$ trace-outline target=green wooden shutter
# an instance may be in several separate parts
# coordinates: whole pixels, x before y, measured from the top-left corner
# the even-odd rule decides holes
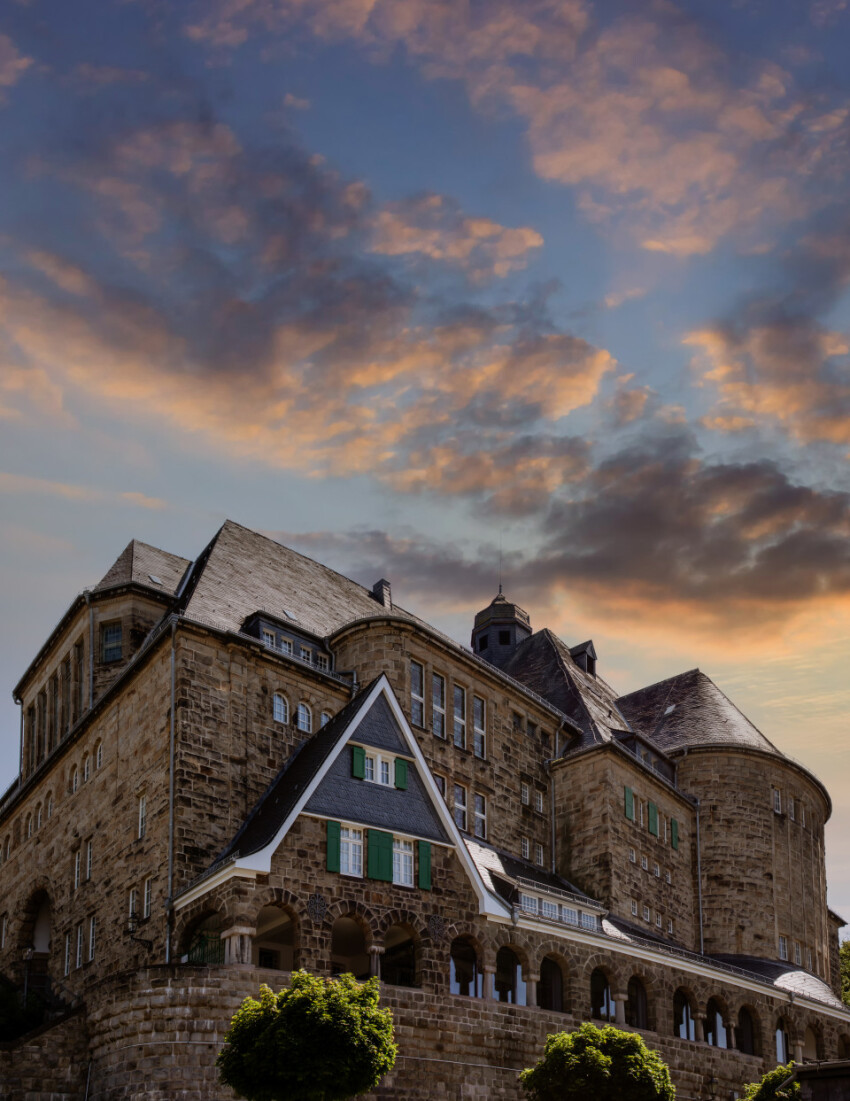
[[[649,815],[649,822],[648,824],[649,832],[658,838],[659,833],[658,812],[658,808],[654,803],[650,802],[648,805]]]
[[[365,779],[365,749],[361,746],[352,746],[352,775],[354,778]]]
[[[328,820],[326,824],[327,828],[327,849],[326,862],[327,870],[333,872],[340,872],[340,833],[341,827],[340,823],[336,821]]]
[[[407,761],[400,758],[395,758],[395,788],[402,790],[407,790]]]
[[[430,843],[423,841],[418,841],[418,885],[420,889],[430,890],[432,886],[431,871],[431,847]]]
[[[679,846],[679,830],[678,821],[675,819],[671,819],[671,842],[672,848],[678,850]]]
[[[392,834],[370,828],[367,832],[367,874],[369,878],[390,882],[393,880],[393,838]]]
[[[624,789],[624,806],[625,816],[631,821],[635,821],[634,792],[630,787],[626,786]]]

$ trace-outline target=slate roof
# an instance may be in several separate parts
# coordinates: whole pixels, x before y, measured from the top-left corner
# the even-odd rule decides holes
[[[546,699],[573,721],[582,730],[581,745],[586,746],[611,741],[613,730],[632,730],[618,706],[616,693],[605,681],[586,672],[574,661],[569,648],[550,629],[542,629],[520,643],[504,667],[504,671]]]
[[[765,751],[782,757],[780,751],[750,722],[712,681],[697,668],[620,697],[618,705],[636,731],[651,739],[665,752],[670,753],[689,747],[716,745],[737,745]]]
[[[466,845],[486,886],[509,902],[518,901],[518,877],[538,884],[542,892],[552,888],[558,891],[564,891],[583,899],[598,909],[601,904],[564,879],[537,866],[476,840],[465,838]]]
[[[134,539],[129,544],[93,590],[96,594],[106,589],[132,583],[140,585],[170,596],[175,595],[186,572],[190,565],[190,561]]]
[[[260,610],[320,637],[326,637],[353,620],[385,613],[410,621],[416,618],[399,608],[387,609],[374,598],[369,590],[331,569],[269,538],[228,520],[223,525],[200,558],[188,590],[189,596],[184,612],[187,616],[224,630],[239,631],[248,615]]]
[[[827,1004],[834,1008],[847,1008],[826,983],[815,975],[785,962],[765,960],[757,957],[734,955],[717,955],[709,958],[741,968],[766,980],[777,988]]]

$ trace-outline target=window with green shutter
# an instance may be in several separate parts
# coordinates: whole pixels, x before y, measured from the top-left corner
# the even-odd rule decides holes
[[[394,771],[395,781],[395,788],[402,790],[407,790],[408,761],[400,758],[396,758]]]
[[[390,882],[393,882],[393,835],[378,830],[370,829],[367,832],[367,874],[369,878]]]
[[[361,746],[352,746],[352,775],[354,778],[365,779],[365,749]]]
[[[423,841],[418,841],[418,885],[420,889],[430,890],[432,886],[431,871],[431,847],[430,843]]]
[[[625,816],[632,822],[635,820],[634,793],[630,787],[626,786],[624,789],[624,806]]]
[[[672,848],[678,850],[679,846],[679,825],[677,819],[671,819],[671,844]]]
[[[658,812],[658,807],[653,803],[651,801],[648,805],[648,824],[649,832],[658,838],[659,833]]]
[[[340,831],[341,827],[340,823],[336,821],[328,820],[326,824],[327,828],[327,847],[326,862],[327,870],[333,872],[340,872]]]

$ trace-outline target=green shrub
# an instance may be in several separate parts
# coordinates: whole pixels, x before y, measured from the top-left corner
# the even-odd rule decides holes
[[[786,1065],[780,1065],[764,1075],[760,1082],[748,1084],[745,1088],[744,1101],[769,1101],[775,1097],[778,1101],[788,1099],[797,1099],[801,1097],[801,1089],[799,1084],[795,1082],[786,1087],[781,1088],[792,1072],[794,1065],[793,1061]]]

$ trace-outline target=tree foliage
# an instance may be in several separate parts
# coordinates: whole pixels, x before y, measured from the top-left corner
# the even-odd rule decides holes
[[[841,982],[841,996],[844,1003],[850,1006],[850,940],[845,940],[841,945],[839,950]]]
[[[779,1065],[764,1075],[760,1082],[748,1084],[745,1088],[744,1101],[770,1101],[774,1098],[778,1101],[788,1101],[801,1098],[801,1089],[797,1081],[784,1088],[783,1085],[792,1073],[794,1065],[793,1061],[786,1065]]]
[[[266,985],[260,987],[260,999],[247,998],[234,1016],[217,1060],[222,1081],[250,1101],[340,1101],[370,1091],[394,1065],[397,1049],[393,1041],[393,1025],[390,1009],[378,1009],[379,991],[377,978],[361,984],[348,974],[331,981],[296,970],[289,986],[276,994]]]
[[[573,1032],[550,1035],[547,1039],[543,1057],[533,1068],[527,1069],[520,1076],[521,1084],[531,1101],[587,1101],[590,1097],[597,1101],[674,1101],[675,1091],[667,1066],[656,1052],[649,1049],[639,1035],[609,1026],[600,1028],[586,1022]]]

